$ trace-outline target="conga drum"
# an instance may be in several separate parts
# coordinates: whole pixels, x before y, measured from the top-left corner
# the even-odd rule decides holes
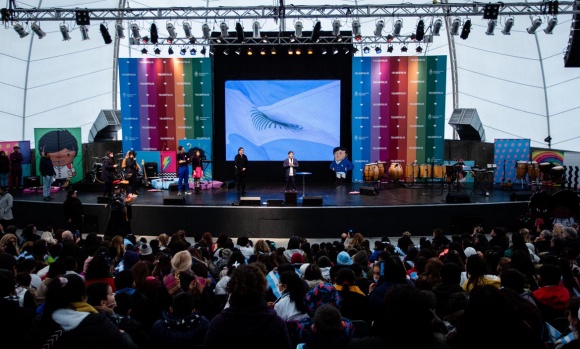
[[[406,177],[413,178],[417,178],[419,175],[419,166],[413,163],[414,164],[407,164],[406,167]]]
[[[391,180],[395,180],[395,181],[399,180],[403,176],[403,172],[402,165],[401,165],[398,163],[391,163],[390,167],[388,172]]]
[[[516,173],[517,179],[521,179],[520,180],[524,179],[526,175],[528,170],[527,163],[526,161],[517,161]]]
[[[535,161],[532,161],[528,162],[528,175],[530,179],[530,181],[534,181],[537,179],[538,175],[538,163]]]
[[[423,178],[430,178],[431,176],[431,165],[427,164],[422,164],[419,166],[420,170],[420,177]]]
[[[377,161],[377,164],[379,172],[378,177],[379,179],[384,178],[386,169],[386,162]]]
[[[377,163],[370,163],[365,165],[364,172],[364,174],[365,182],[377,181],[379,174],[379,169]]]
[[[546,181],[550,180],[551,178],[551,169],[555,166],[551,163],[547,162],[543,162],[539,164],[540,174],[539,172],[540,178],[541,180]]]
[[[551,170],[550,172],[551,180],[556,183],[563,183],[564,181],[563,174],[564,176],[565,168],[562,166],[554,166]]]
[[[444,177],[444,171],[443,166],[439,165],[435,165],[434,167],[433,165],[433,178],[440,179]]]

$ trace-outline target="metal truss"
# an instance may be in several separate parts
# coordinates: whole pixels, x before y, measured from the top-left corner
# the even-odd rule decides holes
[[[400,4],[378,5],[362,5],[348,6],[342,5],[302,6],[289,6],[210,7],[126,8],[65,9],[61,8],[39,9],[10,9],[10,21],[75,21],[77,10],[87,10],[91,19],[104,21],[161,20],[181,19],[198,20],[255,19],[274,18],[278,19],[333,18],[362,18],[417,17],[483,16],[485,3],[474,2],[469,4]],[[499,6],[499,16],[523,16],[548,14],[548,2],[519,2],[517,3],[494,3]],[[580,8],[574,1],[560,1],[552,11],[560,15],[580,13]]]

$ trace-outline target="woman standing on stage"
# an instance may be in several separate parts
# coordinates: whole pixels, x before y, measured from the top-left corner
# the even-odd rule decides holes
[[[101,179],[104,183],[103,190],[103,196],[108,197],[112,197],[113,182],[115,178],[115,171],[118,165],[114,162],[114,153],[111,151],[107,151],[105,156],[102,161],[102,168]]]
[[[201,193],[201,179],[203,175],[202,166],[202,162],[199,150],[195,150],[192,159],[191,157],[192,171],[192,175],[194,179],[194,183],[195,191],[196,194]]]

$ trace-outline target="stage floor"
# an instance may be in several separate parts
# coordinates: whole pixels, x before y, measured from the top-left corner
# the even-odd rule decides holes
[[[334,183],[310,183],[306,181],[304,189],[301,182],[297,184],[296,205],[287,205],[283,183],[248,183],[245,195],[239,196],[235,188],[219,187],[204,189],[201,193],[178,196],[176,191],[163,190],[141,187],[138,197],[132,203],[133,216],[131,224],[134,234],[157,235],[163,232],[170,234],[184,228],[189,236],[209,231],[215,236],[223,232],[232,236],[246,235],[252,237],[286,238],[295,235],[317,238],[337,237],[345,230],[352,229],[368,236],[399,236],[407,229],[415,235],[429,235],[434,227],[440,227],[450,233],[467,232],[477,224],[489,228],[499,225],[511,228],[520,224],[519,217],[526,213],[529,197],[537,188],[553,192],[561,189],[522,186],[518,183],[514,184],[511,190],[501,190],[498,186],[476,187],[467,183],[465,188],[438,183],[348,183],[338,188]],[[51,194],[56,200],[44,202],[41,189],[33,194],[11,189],[15,200],[14,215],[18,226],[34,222],[40,230],[45,225],[59,226],[64,220],[61,206],[66,197],[66,190]],[[102,189],[102,183],[75,183],[74,187],[85,208],[87,219],[98,233],[102,233],[107,225],[108,211],[105,204],[97,201]]]

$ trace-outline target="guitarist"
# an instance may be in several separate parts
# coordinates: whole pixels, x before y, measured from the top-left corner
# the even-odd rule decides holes
[[[136,160],[136,154],[134,150],[129,150],[124,161],[125,167],[124,165],[125,178],[129,183],[129,191],[128,189],[130,195],[135,195],[138,193],[137,182],[136,178],[139,171],[139,166]]]

